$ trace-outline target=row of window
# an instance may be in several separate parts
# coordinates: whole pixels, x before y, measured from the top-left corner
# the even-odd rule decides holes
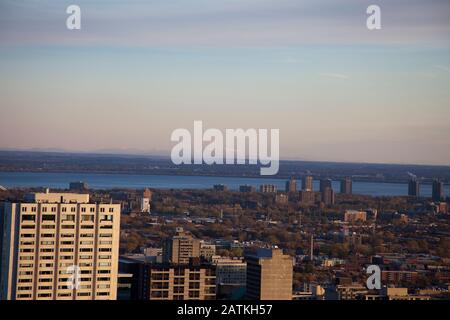
[[[52,268],[54,267],[54,263],[39,263],[39,268]],[[34,268],[34,264],[32,263],[20,263],[19,266],[21,268]],[[111,262],[99,262],[97,265],[100,267],[108,267],[112,265]],[[81,267],[92,267],[94,263],[79,263],[78,266]],[[68,267],[72,265],[71,263],[61,263],[59,264],[60,268]],[[92,259],[92,256],[83,256],[85,257],[80,257],[80,261],[81,259],[85,260],[89,260]]]
[[[17,299],[30,299],[32,298],[32,294],[30,293],[19,293],[16,295]],[[50,293],[41,293],[37,294],[38,298],[52,298],[52,294]],[[77,295],[79,297],[87,297],[91,296],[91,292],[78,292]],[[71,297],[72,293],[70,292],[68,293],[60,293],[56,296],[61,297]],[[97,291],[96,296],[105,296],[103,297],[109,296],[109,292],[98,292]]]
[[[19,253],[33,253],[35,252],[34,248],[21,248]],[[41,248],[39,253],[53,253],[55,252],[54,248]],[[75,251],[74,248],[60,248],[59,252],[64,253],[71,253]],[[85,252],[94,252],[94,248],[79,248],[78,252],[84,253]],[[112,248],[108,247],[105,248],[101,247],[99,248],[98,248],[97,252],[112,252]],[[46,259],[44,255],[43,257],[39,257],[42,259]],[[51,257],[54,258],[54,256]]]
[[[24,213],[29,212],[36,213],[37,211],[37,207],[35,207],[21,206],[21,212]],[[42,206],[41,208],[41,212],[48,212],[48,209],[50,209],[50,212],[57,212],[57,207],[55,206],[47,207],[49,206]],[[88,212],[95,213],[96,211],[96,207],[90,207]],[[106,208],[101,206],[99,210],[102,214],[106,212]],[[68,207],[63,206],[61,209],[61,212],[67,212]],[[70,212],[76,212],[76,207],[72,206],[74,207],[70,207]],[[81,212],[85,213],[86,211],[87,213],[87,208],[85,207],[81,207]],[[108,208],[108,212],[110,213],[114,213],[114,208]]]
[[[56,237],[56,233],[43,233],[39,236],[42,238],[52,238]],[[37,236],[33,233],[21,233],[20,237],[23,238],[34,238]],[[91,233],[81,233],[79,238],[93,238],[95,234]],[[62,238],[71,238],[75,237],[75,233],[71,233],[67,234],[63,233],[59,236]],[[110,233],[102,233],[98,235],[101,238],[112,238],[113,235]],[[46,243],[42,243],[40,244],[44,244]],[[53,244],[54,242],[50,243]]]

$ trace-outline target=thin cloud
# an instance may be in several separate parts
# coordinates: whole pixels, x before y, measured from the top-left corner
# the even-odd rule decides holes
[[[433,67],[437,69],[442,71],[449,72],[450,70],[450,68],[446,66],[442,65],[434,65]]]
[[[319,75],[323,77],[333,78],[335,79],[348,80],[349,78],[350,77],[344,74],[336,73],[320,73]]]

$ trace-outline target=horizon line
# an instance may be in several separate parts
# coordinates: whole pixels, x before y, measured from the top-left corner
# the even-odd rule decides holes
[[[112,151],[103,151],[99,150],[95,151],[90,150],[86,151],[78,150],[67,150],[55,148],[54,150],[50,149],[36,149],[32,148],[28,149],[14,148],[0,148],[0,152],[18,152],[41,153],[48,153],[71,154],[94,155],[124,156],[164,158],[170,160],[170,155],[163,155],[155,153],[139,152],[134,153],[125,151],[123,152],[111,150]],[[352,161],[332,160],[313,160],[289,158],[280,158],[279,162],[304,162],[327,163],[350,164],[384,165],[403,166],[417,166],[440,167],[450,167],[450,164],[428,164],[412,163],[378,162],[367,162],[363,161],[359,162]],[[197,165],[195,164],[182,164],[185,165]],[[201,165],[206,165],[202,163]]]

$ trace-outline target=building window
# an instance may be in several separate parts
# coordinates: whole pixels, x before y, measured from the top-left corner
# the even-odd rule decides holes
[[[35,222],[35,217],[37,217],[33,214],[26,214],[22,215],[21,221],[23,222],[26,221],[31,221]]]
[[[47,215],[42,215],[42,221],[51,221],[55,222],[56,221],[56,217],[55,215],[45,214]]]
[[[41,238],[50,238],[55,237],[55,234],[43,233],[45,234],[41,234]],[[54,227],[52,226],[51,226],[49,227]]]
[[[28,290],[32,290],[32,286],[20,286],[19,285],[18,290],[24,291]]]
[[[110,238],[112,237],[112,234],[106,233],[102,233],[104,234],[100,234],[99,237],[103,237]]]
[[[92,294],[89,292],[79,292],[78,291],[77,296],[81,296],[79,297],[84,296],[89,296]]]
[[[100,267],[107,267],[111,266],[111,262],[99,262],[98,265]]]
[[[65,222],[75,222],[75,215],[71,214],[65,214],[63,215],[62,216],[62,221]]]
[[[110,281],[110,278],[108,277],[99,277],[98,276],[97,281]]]
[[[191,280],[200,280],[200,274],[196,273],[190,273],[189,278]]]
[[[113,215],[101,215],[101,219],[102,223],[104,221],[111,221],[112,223],[113,219]]]
[[[72,294],[70,293],[58,293],[58,297],[71,297]]]
[[[83,222],[94,222],[94,215],[82,215],[81,220]],[[93,209],[92,207],[91,209]]]
[[[94,237],[94,235],[90,233],[84,234],[84,233],[79,236],[82,238],[90,238]]]
[[[109,294],[109,292],[99,292],[98,291],[97,296],[108,296]]]
[[[200,283],[198,282],[190,282],[189,285],[189,289],[199,289],[200,287]]]
[[[56,242],[52,241],[41,241],[41,243],[40,241],[41,245],[52,245]]]

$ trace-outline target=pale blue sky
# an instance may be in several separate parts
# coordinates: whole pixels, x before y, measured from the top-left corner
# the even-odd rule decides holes
[[[0,148],[57,148],[80,151],[117,150],[170,155],[170,132],[181,127],[192,129],[193,120],[203,120],[206,127],[229,128],[280,128],[280,156],[285,159],[293,159],[411,163],[450,164],[450,0],[404,1],[318,0],[314,1],[268,0],[156,0],[148,1],[0,1]],[[80,5],[82,12],[82,31],[68,31],[65,27],[65,6],[74,3]],[[365,7],[374,3],[382,7],[382,31],[368,31],[365,26]]]

